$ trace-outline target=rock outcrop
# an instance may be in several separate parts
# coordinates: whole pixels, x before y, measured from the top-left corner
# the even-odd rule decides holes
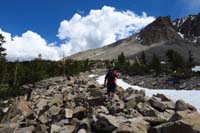
[[[30,100],[28,102],[24,96],[18,97],[9,101],[9,105],[3,109],[0,127],[0,133],[8,133],[13,132],[22,133],[26,132],[31,133],[31,132],[44,133],[50,132],[51,133],[89,133],[93,132],[98,133],[109,133],[113,132],[120,133],[124,132],[131,133],[145,133],[149,132],[158,133],[165,131],[166,132],[174,132],[178,133],[185,132],[200,132],[200,115],[193,106],[188,104],[181,100],[180,100],[175,103],[162,94],[156,95],[150,98],[146,96],[144,91],[133,90],[135,88],[129,88],[125,90],[118,88],[114,97],[108,98],[106,94],[106,89],[100,85],[93,79],[84,74],[82,74],[77,77],[70,77],[66,78],[58,77],[45,80],[38,82],[33,90]]]
[[[142,44],[146,45],[150,45],[154,43],[157,43],[163,41],[174,41],[176,39],[181,39],[181,38],[178,34],[174,27],[173,26],[170,17],[166,16],[168,17],[158,17],[154,22],[150,24],[142,30],[141,31],[139,34],[138,38],[141,42]]]
[[[200,13],[196,15],[191,15],[187,17],[183,18],[177,19],[173,22],[173,24],[176,28],[178,32],[182,34],[183,37],[193,42],[194,43],[198,43],[199,45],[200,39]]]

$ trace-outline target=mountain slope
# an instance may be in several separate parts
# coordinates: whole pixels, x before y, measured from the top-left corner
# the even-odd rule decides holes
[[[200,51],[199,53],[200,48],[197,44],[199,43],[197,42],[193,42],[186,38],[183,31],[184,31],[181,26],[177,24],[178,25],[174,24],[179,22],[176,19],[173,23],[170,19],[170,17],[159,17],[152,23],[147,26],[139,33],[126,38],[104,47],[90,50],[78,53],[69,57],[68,58],[80,60],[82,59],[103,60],[111,60],[117,58],[120,53],[123,52],[125,56],[131,60],[133,60],[144,50],[147,55],[147,59],[151,57],[153,53],[157,54],[164,62],[166,60],[165,55],[166,51],[169,49],[173,49],[179,51],[186,59],[188,56],[188,50],[192,51],[192,53],[197,63],[200,63]],[[200,30],[195,32],[196,38],[200,34]],[[195,19],[192,19],[200,22],[199,18],[198,14]],[[198,26],[200,26],[199,23]]]
[[[126,56],[130,56],[134,53],[137,53],[138,51],[142,51],[147,49],[150,46],[140,45],[140,44],[138,40],[137,41],[136,36],[131,36],[131,37],[121,40],[120,41],[104,47],[95,49],[82,52],[81,52],[77,54],[73,55],[70,57],[68,58],[77,59],[87,59],[99,60],[103,59],[104,60],[108,59],[108,60],[116,58],[121,52],[124,52]]]

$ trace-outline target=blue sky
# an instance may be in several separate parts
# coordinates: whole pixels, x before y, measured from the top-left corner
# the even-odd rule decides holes
[[[112,7],[116,10],[121,12],[125,12],[129,10],[139,16],[143,16],[143,12],[147,13],[147,16],[151,16],[155,17],[161,16],[165,16],[169,15],[174,19],[180,17],[186,16],[190,14],[195,14],[200,12],[200,0],[1,0],[0,17],[0,29],[11,34],[12,37],[16,36],[20,36],[28,31],[30,31],[39,35],[49,43],[55,43],[55,45],[60,45],[70,38],[70,36],[62,39],[59,37],[58,32],[62,22],[65,20],[70,21],[76,12],[82,17],[86,16],[90,13],[91,9],[95,10],[100,9],[104,6]]]
[[[138,14],[140,14],[144,11],[149,15],[157,17],[158,16],[163,16],[170,15],[173,19],[176,18],[186,16],[189,14],[194,14],[200,11],[200,6],[195,8],[194,7],[189,7],[184,0],[1,0],[0,17],[0,27],[5,30],[11,32],[16,35],[23,33],[27,30],[31,30],[38,33],[51,42],[57,40],[56,36],[59,25],[62,20],[66,19],[70,19],[74,14],[78,12],[86,14],[92,9],[98,9],[105,5],[114,7],[120,10],[131,10]],[[189,9],[193,8],[195,9]]]

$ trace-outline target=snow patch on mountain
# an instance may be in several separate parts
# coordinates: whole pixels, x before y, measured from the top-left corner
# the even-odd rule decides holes
[[[178,35],[182,38],[184,39],[184,34],[182,34],[179,32],[178,31]]]
[[[192,71],[196,72],[200,72],[200,66],[196,66],[192,68]]]

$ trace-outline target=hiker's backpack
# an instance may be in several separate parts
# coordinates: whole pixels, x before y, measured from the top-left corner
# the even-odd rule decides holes
[[[114,71],[110,70],[107,74],[107,78],[108,82],[113,82],[115,79]]]

